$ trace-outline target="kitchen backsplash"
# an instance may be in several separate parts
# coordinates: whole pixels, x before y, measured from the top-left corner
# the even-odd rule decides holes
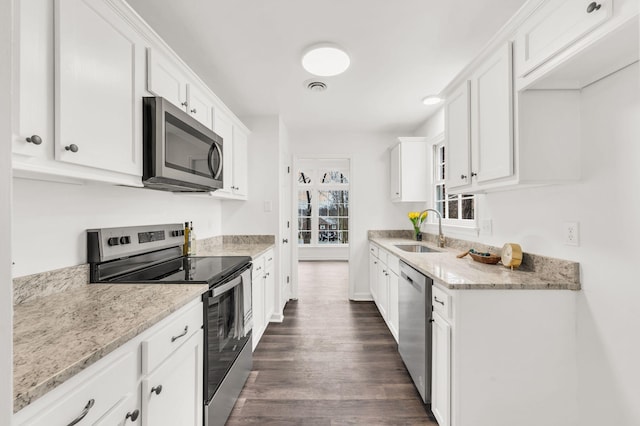
[[[522,263],[519,269],[525,271],[544,273],[546,277],[552,278],[555,277],[564,281],[568,280],[571,282],[580,283],[580,278],[579,263],[577,262],[549,257],[531,253],[523,252],[523,256]],[[471,248],[481,252],[488,252],[500,255],[502,248],[483,244],[482,243],[447,237],[446,238],[446,248],[458,249],[463,252]],[[368,231],[368,238],[399,238],[414,239],[414,232],[411,230],[372,230]],[[423,241],[437,245],[437,235],[423,232]]]

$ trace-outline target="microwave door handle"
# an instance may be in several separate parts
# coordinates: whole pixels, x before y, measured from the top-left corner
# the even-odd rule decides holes
[[[217,143],[213,142],[209,151],[209,157],[208,166],[211,173],[214,179],[219,179],[222,169],[222,152],[220,148]],[[213,167],[213,154],[214,150],[218,150],[220,160],[218,166],[217,170],[214,172]]]

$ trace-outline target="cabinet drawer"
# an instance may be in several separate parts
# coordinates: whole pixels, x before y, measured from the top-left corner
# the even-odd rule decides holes
[[[388,269],[395,273],[395,274],[399,276],[400,275],[399,266],[399,258],[389,253],[388,255],[387,253],[387,263]]]
[[[274,252],[273,250],[269,250],[264,256],[265,260],[265,269],[267,269],[273,264],[274,258]]]
[[[137,358],[134,352],[130,352],[117,359],[101,370],[99,374],[93,376],[63,397],[55,401],[40,411],[37,416],[24,422],[16,422],[21,425],[37,426],[66,425],[84,415],[78,425],[88,425],[92,424],[119,403],[135,386],[138,372],[137,365]]]
[[[433,311],[441,315],[446,319],[450,319],[451,313],[451,300],[450,296],[440,289],[434,285],[432,288],[432,301]]]
[[[147,374],[152,371],[175,350],[188,340],[190,336],[200,330],[203,324],[203,308],[202,303],[197,303],[154,334],[142,342],[142,370],[143,374]]]
[[[375,244],[370,244],[369,247],[370,253],[374,255],[376,257],[378,257],[379,251],[379,250],[378,246],[374,245]]]
[[[264,275],[265,265],[265,256],[260,256],[252,261],[252,278],[255,277],[260,277],[260,276]]]
[[[130,393],[126,395],[104,416],[93,425],[95,426],[106,426],[139,424],[138,420],[140,416],[140,409],[139,392],[134,393]]]
[[[378,251],[378,257],[380,261],[384,266],[382,266],[386,269],[387,262],[388,256],[388,252],[385,250],[381,248]]]

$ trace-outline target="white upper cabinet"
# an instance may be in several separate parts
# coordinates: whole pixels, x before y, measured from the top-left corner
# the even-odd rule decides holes
[[[138,33],[103,0],[87,0],[71,2],[61,0],[56,2],[56,71],[55,76],[56,100],[55,107],[56,141],[55,158],[61,161],[134,175],[141,175],[142,128],[141,121],[144,81],[139,78],[145,68],[144,45]]]
[[[533,18],[527,21],[521,28],[518,35],[518,43],[520,47],[517,58],[518,76],[524,76],[578,39],[607,21],[612,16],[613,0],[601,0],[597,1],[583,0],[552,0],[543,5]]]
[[[471,121],[470,98],[470,81],[465,81],[459,88],[454,91],[448,99],[445,105],[445,148],[446,162],[448,166],[446,170],[446,181],[449,190],[458,187],[465,187],[469,185],[471,181],[470,161],[471,143]]]
[[[154,49],[149,49],[147,53],[148,60],[147,77],[147,85],[149,92],[166,99],[192,116],[208,128],[213,128],[213,118],[214,100],[201,85],[190,78],[175,59],[171,59]]]
[[[472,79],[472,106],[471,111],[472,123],[472,161],[471,178],[479,183],[513,176],[513,111],[512,44],[508,43],[485,62],[475,73]]]
[[[430,175],[430,171],[428,151],[429,147],[425,138],[419,137],[400,137],[397,144],[390,149],[390,197],[393,202],[420,202],[429,200]]]
[[[213,193],[214,196],[222,198],[243,199],[247,200],[248,190],[248,145],[247,130],[232,121],[227,114],[216,108],[214,115],[214,131],[223,138],[223,188]]]
[[[465,81],[449,98],[445,106],[445,137],[447,162],[448,166],[446,179],[449,192],[477,190],[482,188],[483,183],[512,176],[514,168],[513,118],[512,48],[511,43],[507,43],[480,65],[472,75],[471,80]]]

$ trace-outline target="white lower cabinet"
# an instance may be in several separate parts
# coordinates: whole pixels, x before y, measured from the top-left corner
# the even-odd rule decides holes
[[[369,258],[369,274],[370,290],[374,301],[381,315],[385,321],[395,340],[398,342],[399,332],[399,308],[398,293],[399,271],[399,259],[376,245],[370,243]]]
[[[432,372],[431,383],[432,389],[431,396],[431,409],[439,425],[440,426],[450,426],[451,390],[451,326],[438,314],[434,312],[432,326]]]
[[[174,353],[152,373],[142,381],[142,425],[149,426],[202,425],[203,403],[202,397],[203,387],[203,330],[199,330],[193,335]]]
[[[577,383],[575,317],[577,292],[566,290],[490,290],[451,290],[434,281],[432,296],[433,317],[432,328],[432,354],[431,409],[440,426],[487,426],[504,425],[535,426],[539,425],[564,426],[573,424],[577,406],[570,396],[574,394]]]
[[[198,298],[87,368],[15,414],[12,423],[17,426],[97,425],[101,426],[134,425],[162,426],[167,425],[201,426],[203,410],[203,330],[202,301]],[[185,334],[172,341],[174,330],[184,330]],[[173,346],[161,344],[166,337]],[[149,342],[158,342],[148,345],[146,353],[142,347]],[[156,364],[150,363],[144,358],[157,360]],[[145,365],[152,369],[147,375]],[[199,320],[194,323],[197,312]]]
[[[274,250],[270,249],[265,253],[252,260],[253,265],[252,274],[252,299],[253,329],[252,333],[253,349],[255,350],[275,310],[275,285],[274,262]]]

